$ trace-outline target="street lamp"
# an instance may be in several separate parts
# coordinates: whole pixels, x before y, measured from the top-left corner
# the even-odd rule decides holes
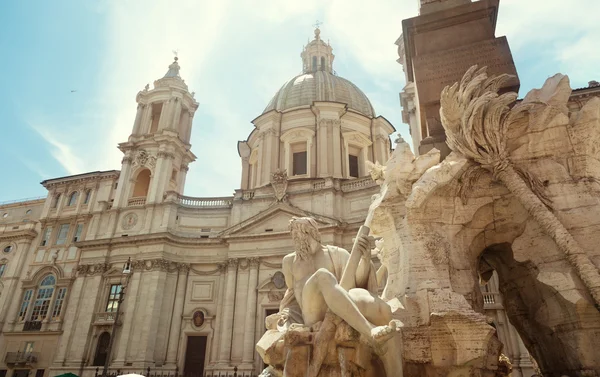
[[[124,299],[125,289],[131,275],[131,262],[129,257],[122,270],[122,275],[120,281],[121,288],[119,293],[119,297],[117,303],[117,310],[115,315],[108,347],[102,375],[104,377],[108,377],[108,369],[111,357],[111,353],[116,333],[116,329],[118,324],[119,315],[121,308],[121,304]],[[125,282],[123,285],[122,278],[125,275]]]

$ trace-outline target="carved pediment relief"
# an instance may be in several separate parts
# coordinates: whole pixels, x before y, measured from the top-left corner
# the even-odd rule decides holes
[[[288,225],[291,218],[295,216],[298,217],[309,216],[315,218],[320,227],[335,225],[340,225],[337,220],[312,213],[293,206],[288,203],[282,202],[277,202],[266,210],[246,220],[227,229],[220,234],[221,237],[234,236],[255,235],[262,234],[267,235],[271,233],[283,232],[288,231]]]

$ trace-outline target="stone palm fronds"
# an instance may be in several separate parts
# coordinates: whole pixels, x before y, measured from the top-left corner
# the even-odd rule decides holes
[[[489,78],[484,67],[480,69],[475,65],[467,71],[460,82],[445,88],[442,92],[440,114],[442,123],[445,130],[449,147],[476,164],[468,170],[463,178],[463,190],[481,175],[481,168],[491,172],[496,180],[502,182],[546,232],[557,244],[589,290],[598,308],[600,308],[600,274],[585,252],[548,206],[550,202],[544,194],[539,180],[510,161],[506,144],[508,131],[515,120],[534,106],[544,106],[533,103],[519,104],[511,108],[517,98],[517,94],[512,92],[499,95],[498,90],[511,76],[506,74]]]

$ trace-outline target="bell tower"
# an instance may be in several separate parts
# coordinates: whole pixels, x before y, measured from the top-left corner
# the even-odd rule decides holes
[[[154,88],[150,89],[148,85],[136,95],[137,111],[132,131],[127,142],[119,144],[119,148],[124,154],[122,165],[113,207],[120,208],[131,206],[142,206],[146,204],[161,203],[164,199],[166,191],[174,191],[182,195],[189,163],[195,161],[196,157],[190,150],[191,146],[190,141],[193,117],[199,105],[194,98],[194,93],[190,93],[186,84],[179,74],[180,69],[177,56],[166,74],[154,82]]]

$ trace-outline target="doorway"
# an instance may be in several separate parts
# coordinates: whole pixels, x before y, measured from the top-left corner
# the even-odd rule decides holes
[[[207,338],[206,336],[189,336],[187,339],[187,344],[184,371],[184,377],[203,377],[206,352]]]

